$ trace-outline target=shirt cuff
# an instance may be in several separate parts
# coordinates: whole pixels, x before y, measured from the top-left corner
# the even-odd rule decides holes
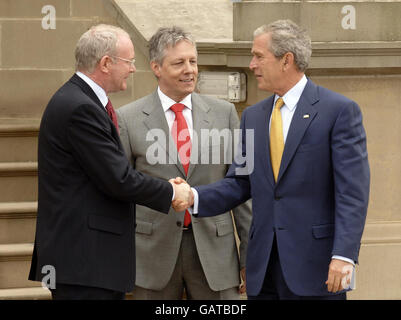
[[[355,266],[355,262],[351,259],[341,256],[335,255],[334,256],[333,254],[332,259],[336,259],[348,262]]]
[[[192,206],[187,209],[191,215],[196,216],[197,216],[198,212],[199,195],[198,194],[197,190],[193,188],[190,189],[192,190],[194,197],[194,202],[193,206]]]

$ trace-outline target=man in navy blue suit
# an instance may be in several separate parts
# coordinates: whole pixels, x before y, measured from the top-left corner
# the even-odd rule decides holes
[[[253,202],[253,220],[250,228],[246,268],[247,292],[249,299],[346,299],[345,287],[358,259],[360,244],[365,222],[369,196],[370,174],[366,145],[366,136],[362,121],[361,111],[356,103],[341,95],[319,86],[304,76],[311,54],[311,40],[305,31],[289,20],[280,20],[255,30],[250,67],[256,77],[259,89],[274,93],[274,95],[248,108],[243,112],[241,121],[242,143],[239,155],[224,179],[212,184],[193,188],[194,198],[193,213],[200,217],[220,214],[251,198]],[[249,148],[247,135],[252,132],[254,148]],[[176,210],[183,210],[175,203]]]

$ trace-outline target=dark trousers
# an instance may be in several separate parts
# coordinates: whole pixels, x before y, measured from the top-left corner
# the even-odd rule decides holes
[[[52,295],[52,300],[125,300],[125,293],[101,288],[89,287],[86,286],[72,285],[56,283],[56,288],[50,290]]]
[[[260,293],[256,296],[248,296],[248,300],[346,300],[346,293],[336,294],[338,295],[318,296],[298,296],[291,292],[286,283],[283,275],[280,263],[278,254],[276,237],[274,236],[272,248],[268,265],[265,276],[264,282]]]

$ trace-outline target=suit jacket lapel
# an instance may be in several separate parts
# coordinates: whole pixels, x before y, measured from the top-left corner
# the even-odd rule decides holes
[[[179,160],[176,146],[168,126],[164,111],[156,90],[150,97],[150,101],[142,110],[148,117],[145,118],[144,123],[146,127],[150,130],[156,130],[155,133],[159,130],[162,130],[166,138],[165,143],[159,143],[160,147],[165,150],[167,157],[166,156],[167,163],[175,164],[185,178],[185,172],[183,166]],[[156,136],[154,140],[159,140]]]
[[[193,130],[192,148],[191,152],[190,163],[188,171],[187,180],[192,174],[196,167],[196,164],[201,164],[201,155],[204,150],[205,145],[207,145],[209,141],[202,141],[201,136],[201,129],[210,129],[212,124],[212,120],[210,118],[209,112],[211,108],[200,98],[198,94],[192,92],[192,108]],[[209,152],[209,149],[206,150]]]
[[[277,181],[277,184],[283,175],[295,153],[295,152],[311,122],[312,122],[317,113],[317,109],[313,105],[319,100],[317,87],[312,81],[308,80],[307,84],[299,100],[294,114],[291,123],[288,133],[281,162],[279,174]],[[308,115],[308,117],[304,117],[304,115]]]
[[[261,122],[255,127],[256,130],[255,135],[260,127],[260,133],[258,133],[262,135],[263,146],[262,151],[262,161],[265,174],[268,180],[273,187],[275,185],[270,155],[270,142],[269,123],[274,101],[274,95],[267,99],[265,104],[262,108],[264,112],[262,116],[256,120]],[[258,148],[256,144],[255,144],[254,148]]]

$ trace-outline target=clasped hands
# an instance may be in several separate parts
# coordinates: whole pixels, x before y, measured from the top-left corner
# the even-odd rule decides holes
[[[194,196],[190,186],[185,180],[179,177],[178,177],[174,179],[170,179],[169,181],[172,185],[174,189],[174,198],[172,202],[172,206],[175,211],[178,212],[186,210],[189,207],[193,206],[194,200]]]

